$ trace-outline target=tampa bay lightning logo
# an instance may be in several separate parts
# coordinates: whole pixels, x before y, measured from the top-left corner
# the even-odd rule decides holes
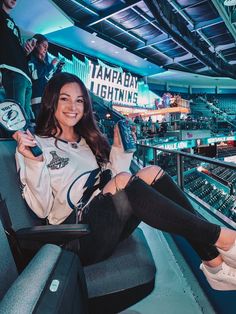
[[[11,109],[9,110],[5,113],[4,114],[2,117],[2,120],[5,122],[7,122],[15,120],[18,116],[18,112],[15,110]]]
[[[69,206],[73,209],[75,209],[80,210],[88,201],[92,194],[97,188],[99,186],[95,185],[96,180],[97,181],[100,170],[99,168],[93,169],[95,170],[85,172],[80,175],[73,181],[68,190],[67,195],[67,199]],[[77,203],[78,204],[73,204],[71,198],[70,199],[70,194],[72,189],[81,178],[88,175],[88,177],[85,182],[82,189],[83,189],[83,194],[82,196]]]

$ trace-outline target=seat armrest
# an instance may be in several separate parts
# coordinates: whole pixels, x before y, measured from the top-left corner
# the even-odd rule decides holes
[[[18,277],[4,296],[0,303],[0,313],[18,313],[31,314],[37,310],[37,303],[39,299],[43,296],[44,298],[50,292],[46,290],[43,294],[43,289],[46,287],[55,266],[56,265],[61,253],[61,249],[57,246],[51,245],[46,245],[40,250],[36,256],[32,259],[30,263],[23,271]],[[45,312],[46,314],[46,307]]]
[[[64,224],[62,225],[53,225],[35,226],[30,228],[26,228],[20,229],[16,231],[16,236],[21,248],[26,248],[33,249],[41,246],[46,243],[56,244],[59,245],[65,242],[73,240],[78,239],[90,233],[89,225],[85,224]]]

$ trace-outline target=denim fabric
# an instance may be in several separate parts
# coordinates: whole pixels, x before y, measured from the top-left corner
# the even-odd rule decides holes
[[[5,95],[7,99],[11,99],[17,101],[21,106],[24,112],[27,123],[29,123],[32,118],[33,120],[34,116],[34,115],[31,108],[31,104],[32,86],[30,82],[27,78],[20,74],[16,72],[8,70],[3,70],[2,73],[2,84],[5,90]]]
[[[102,193],[96,196],[86,208],[83,213],[83,223],[88,223],[91,230],[90,234],[78,240],[71,241],[68,243],[64,244],[64,248],[79,254],[82,264],[85,265],[101,261],[111,255],[115,249],[118,243],[130,235],[139,224],[141,222],[132,214],[132,210],[129,204],[126,200],[126,195],[124,191],[118,191],[115,195],[107,194],[103,195]],[[69,223],[74,220],[74,216],[72,213],[64,223]]]
[[[188,211],[192,213],[197,216],[197,214],[195,210],[189,200],[185,194],[171,178],[166,172],[161,178],[152,184],[152,187],[160,193],[176,203]],[[201,258],[201,259],[206,261],[211,260],[215,258],[219,255],[219,251],[217,250],[215,246],[206,244],[204,245],[196,240],[194,240],[188,237],[186,237],[186,239],[191,245]]]
[[[186,209],[178,204],[176,199],[173,201],[159,192],[151,186],[150,186],[140,179],[137,178],[125,188],[127,195],[133,210],[133,214],[149,225],[163,231],[180,235],[187,239],[201,256],[200,257],[204,260],[209,260],[219,255],[216,251],[216,256],[213,254],[209,256],[207,252],[209,248],[215,244],[219,236],[221,228],[217,225],[204,220],[188,209]],[[171,192],[172,188],[165,185],[165,189],[169,188]],[[196,241],[198,245],[196,246]]]
[[[217,240],[219,236],[220,230],[219,226],[206,221],[197,216],[189,201],[185,197],[182,191],[177,188],[172,180],[164,175],[151,186],[150,186],[140,179],[136,177],[129,181],[124,190],[118,191],[115,195],[107,194],[100,194],[96,196],[86,208],[83,213],[83,223],[89,223],[91,230],[91,234],[79,240],[72,241],[65,244],[65,248],[78,253],[83,264],[89,264],[100,261],[111,255],[119,242],[126,237],[128,237],[141,221],[160,230],[180,235],[185,237],[203,260],[211,260],[219,254],[213,245]],[[165,195],[169,189],[171,195]],[[72,213],[69,218],[74,219]],[[162,187],[158,186],[159,182]]]

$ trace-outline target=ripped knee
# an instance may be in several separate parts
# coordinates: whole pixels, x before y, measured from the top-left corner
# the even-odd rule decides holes
[[[114,177],[115,184],[116,188],[116,192],[117,191],[124,189],[127,184],[129,181],[131,177],[131,174],[130,174],[126,172],[122,172],[120,173]]]
[[[161,177],[162,177],[165,172],[164,171],[162,168],[156,165],[150,165],[152,166],[148,166],[140,170],[137,174],[137,176],[147,183],[147,184],[151,185],[157,180]]]
[[[129,181],[132,176],[132,175],[126,172],[122,172],[117,175],[105,186],[103,190],[103,194],[109,193],[114,194],[119,191],[125,188],[125,187]]]

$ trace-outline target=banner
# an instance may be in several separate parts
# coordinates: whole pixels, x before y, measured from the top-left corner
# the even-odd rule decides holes
[[[91,62],[90,65],[90,84],[89,88],[91,92],[104,99],[110,101],[110,100],[116,103],[126,104],[133,105],[137,105],[138,89],[138,77],[132,75],[131,73],[120,71],[120,68],[114,68],[106,66],[100,63],[96,64]]]

